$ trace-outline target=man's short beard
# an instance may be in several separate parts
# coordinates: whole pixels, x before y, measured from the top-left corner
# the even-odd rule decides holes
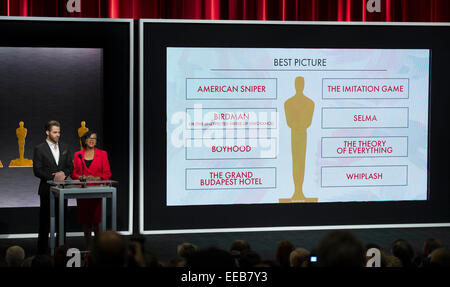
[[[50,135],[49,135],[49,139],[53,142],[57,143],[59,140],[59,138],[56,138],[56,141],[55,138],[54,138]]]

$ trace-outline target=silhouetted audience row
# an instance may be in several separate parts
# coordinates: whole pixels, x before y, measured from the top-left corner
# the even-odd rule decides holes
[[[389,253],[373,242],[365,245],[351,233],[346,231],[335,231],[328,233],[318,242],[316,247],[310,251],[303,248],[296,248],[291,242],[284,240],[277,243],[275,260],[265,260],[255,251],[251,247],[249,243],[243,240],[235,240],[232,244],[229,251],[214,247],[201,249],[190,243],[184,243],[178,246],[177,256],[165,264],[161,262],[152,254],[145,249],[145,237],[132,237],[128,241],[118,233],[111,231],[101,232],[94,242],[94,248],[89,252],[82,253],[80,266],[92,268],[99,267],[180,267],[198,268],[271,267],[364,267],[371,263],[372,255],[367,252],[374,249],[380,258],[380,267],[406,267],[410,268],[427,267],[450,267],[450,249],[446,247],[437,239],[431,238],[426,240],[421,254],[416,255],[411,245],[405,239],[398,239],[393,242]],[[68,265],[67,247],[63,246],[56,248],[53,257],[46,255],[37,255],[26,258],[24,249],[19,246],[11,246],[6,250],[5,260],[8,267],[51,267],[62,268]]]

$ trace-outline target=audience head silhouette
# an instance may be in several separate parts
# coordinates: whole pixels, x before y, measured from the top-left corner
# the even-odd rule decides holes
[[[320,240],[317,246],[318,265],[326,267],[365,267],[365,249],[362,243],[352,234],[346,231],[335,231],[327,234]]]
[[[228,252],[224,250],[214,247],[209,248],[200,250],[196,252],[191,256],[187,260],[186,266],[189,268],[219,268],[224,269],[236,267],[235,260],[232,255]]]
[[[126,252],[125,243],[121,235],[116,232],[112,231],[107,231],[99,234],[95,241],[93,253],[93,259],[92,266],[99,267],[121,267],[125,266],[126,262]]]
[[[25,258],[25,252],[23,248],[19,246],[15,245],[16,246],[12,246],[7,249],[6,254],[5,260],[8,267],[21,267],[23,262]]]
[[[392,252],[393,256],[399,258],[402,263],[403,267],[412,267],[412,263],[414,256],[414,251],[412,247],[406,240],[402,239],[396,239],[392,244]]]
[[[432,266],[439,267],[446,267],[446,268],[450,267],[450,249],[446,248],[439,248],[435,250],[431,253],[431,255],[430,262]]]
[[[426,240],[424,244],[423,251],[424,255],[427,256],[429,255],[435,250],[442,247],[442,244],[440,240],[434,238],[430,238]]]
[[[198,247],[190,243],[184,243],[180,245],[179,244],[177,251],[178,255],[183,258],[186,259],[196,252]]]
[[[232,244],[230,250],[233,255],[238,256],[239,256],[246,252],[250,251],[250,246],[248,242],[244,240],[235,240]]]
[[[276,260],[278,264],[282,267],[290,267],[290,254],[295,248],[293,244],[290,241],[286,240],[282,240],[284,241],[280,241],[277,245],[276,254]]]
[[[298,248],[291,252],[290,257],[290,266],[293,267],[306,267],[308,266],[310,253],[308,250],[302,248]]]

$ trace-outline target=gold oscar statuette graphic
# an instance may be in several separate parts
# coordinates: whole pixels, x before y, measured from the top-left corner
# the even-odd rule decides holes
[[[82,151],[83,149],[83,144],[82,146],[81,138],[85,133],[89,131],[89,128],[86,127],[86,122],[84,121],[81,122],[81,126],[82,127],[78,128],[78,134],[80,141],[80,145]]]
[[[32,167],[33,165],[33,161],[29,159],[24,158],[25,144],[25,139],[27,135],[27,130],[24,126],[24,122],[20,120],[19,124],[19,128],[16,129],[16,135],[18,139],[19,157],[20,158],[15,159],[10,162],[9,167]]]
[[[0,168],[3,168],[3,165],[0,159]]]
[[[296,77],[295,82],[296,94],[287,100],[284,105],[287,124],[291,129],[291,143],[293,172],[293,178],[295,189],[293,196],[290,198],[280,198],[278,203],[316,202],[317,202],[319,198],[306,198],[303,192],[303,186],[305,170],[305,166],[307,142],[307,128],[311,125],[314,109],[314,102],[303,94],[305,82],[303,77]]]

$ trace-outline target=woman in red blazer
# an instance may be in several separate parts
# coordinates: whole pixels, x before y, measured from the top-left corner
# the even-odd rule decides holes
[[[84,179],[88,181],[102,180],[106,180],[110,179],[111,175],[110,167],[108,159],[107,152],[96,148],[97,142],[97,133],[93,131],[87,131],[81,138],[84,149],[75,153],[74,160],[74,167],[71,179]],[[100,198],[95,198],[93,199],[77,199],[78,220],[83,224],[84,236],[87,250],[89,250],[89,244],[91,237],[92,227],[96,237],[99,231],[99,223],[101,222],[102,208],[102,203]]]

